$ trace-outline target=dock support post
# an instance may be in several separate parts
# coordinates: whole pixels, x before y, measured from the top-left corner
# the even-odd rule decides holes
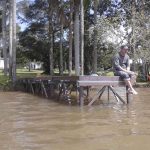
[[[44,84],[42,80],[39,82],[41,82],[41,86],[45,95],[46,98],[48,98],[48,95]]]
[[[130,87],[126,86],[126,96],[127,103],[128,105],[129,101],[130,98],[128,90],[129,88]]]
[[[110,99],[109,87],[108,85],[108,103]]]
[[[83,98],[84,94],[84,90],[82,86],[80,87],[79,88],[79,105],[82,106],[84,105],[84,96]]]

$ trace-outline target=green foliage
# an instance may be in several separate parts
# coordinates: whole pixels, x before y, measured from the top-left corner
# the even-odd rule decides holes
[[[142,49],[136,51],[135,58],[143,58],[150,61],[149,52],[149,13],[149,6],[150,4],[148,0],[145,0],[145,4],[142,4],[142,1],[137,1],[135,12],[136,13],[135,22],[136,28],[135,26],[136,35],[133,36],[133,13],[132,6],[133,2],[125,0],[119,1],[103,0],[99,1],[97,12],[97,16],[98,18],[97,23],[95,26],[94,20],[94,16],[92,11],[94,10],[94,5],[93,1],[88,0],[84,0],[85,13],[84,22],[85,26],[84,43],[84,66],[85,74],[89,74],[92,70],[94,38],[94,34],[93,30],[96,26],[98,35],[97,38],[98,43],[97,47],[98,55],[98,70],[104,69],[105,70],[111,68],[111,59],[120,44],[121,44],[126,40],[131,46],[131,50],[133,49],[133,39],[136,39],[135,43],[136,49],[140,45]],[[51,1],[51,6],[49,1],[36,0],[32,3],[28,4],[22,6],[26,6],[24,13],[24,20],[30,24],[27,29],[19,35],[20,42],[20,46],[17,53],[18,56],[17,61],[19,63],[25,63],[29,61],[35,60],[44,62],[44,69],[45,73],[49,73],[49,52],[50,46],[49,37],[50,31],[53,31],[54,41],[54,52],[53,56],[54,60],[54,69],[58,69],[59,63],[59,49],[60,27],[60,21],[63,20],[65,32],[63,42],[64,49],[63,50],[64,62],[68,62],[68,41],[65,40],[68,35],[68,21],[64,20],[67,18],[69,21],[70,7],[69,9],[70,0],[63,1],[63,9],[60,4],[60,1],[56,0]],[[124,27],[126,33],[122,32],[119,27]],[[73,51],[73,68],[74,66],[74,49]],[[75,1],[79,3],[81,1]],[[66,18],[63,18],[65,14]],[[131,32],[128,32],[130,28]],[[117,36],[118,40],[115,40]],[[133,56],[131,51],[131,56]]]
[[[28,69],[17,69],[17,78],[24,78],[33,77],[42,76],[43,71],[41,70],[33,70],[29,71]],[[10,80],[9,76],[4,76],[3,70],[0,70],[0,90],[7,91],[11,90],[13,89],[13,85],[11,79]]]
[[[99,70],[98,75],[103,76],[114,76],[114,75],[113,71],[100,71]]]
[[[0,85],[4,86],[8,85],[8,84],[10,81],[9,77],[2,75],[0,75]]]
[[[11,81],[8,76],[0,75],[0,90],[5,90],[3,91],[8,90],[12,89],[11,88],[11,84],[12,85]]]

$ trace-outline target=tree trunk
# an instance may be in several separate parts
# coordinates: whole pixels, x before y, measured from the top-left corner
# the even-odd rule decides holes
[[[70,3],[70,19],[69,32],[69,76],[71,76],[72,72],[72,51],[73,37],[73,33],[72,35],[73,29],[73,0],[71,0]]]
[[[49,40],[50,44],[49,55],[50,69],[50,75],[53,75],[54,74],[53,69],[54,71],[53,64],[53,34],[52,29],[50,29],[49,34]],[[50,26],[50,28],[51,28],[51,27]]]
[[[98,3],[97,0],[94,0],[94,43],[93,48],[94,46],[93,53],[93,73],[97,73],[97,7]]]
[[[79,45],[79,3],[76,2],[75,5],[75,14],[74,29],[74,41],[75,55],[75,73],[76,75],[80,75],[80,60]]]
[[[13,14],[12,12],[13,17],[12,15],[12,20],[13,34],[13,39],[12,37],[13,41],[12,43],[13,55],[13,59],[12,57],[13,63],[13,68],[11,69],[13,69],[12,73],[13,77],[13,83],[15,83],[16,79],[16,0],[12,0],[13,4],[12,2],[13,6],[12,4],[13,8],[12,6],[13,10],[12,8],[13,12],[12,10]]]
[[[136,21],[135,19],[136,15],[136,10],[135,6],[136,8],[135,4],[136,6],[136,1],[134,0],[132,2],[132,41],[133,55],[133,71],[135,71],[135,60],[136,46],[136,35],[135,30],[136,24],[135,20]]]
[[[81,12],[80,15],[80,24],[81,30],[80,34],[82,35],[80,35],[81,39],[80,42],[81,40],[81,75],[85,74],[84,73],[84,7],[83,0],[81,0],[80,3]]]
[[[12,62],[13,64],[12,59],[12,37],[13,39],[12,32],[12,1],[10,0],[9,5],[9,76],[11,80],[12,78]]]
[[[29,60],[28,65],[28,70],[30,73],[31,69],[31,62]]]
[[[63,25],[61,21],[60,37],[60,64],[59,69],[60,67],[60,75],[63,75]]]
[[[6,2],[7,1],[3,0],[3,4],[2,19],[2,29],[3,43],[3,51],[4,65],[4,75],[7,75],[7,50],[6,39],[7,41],[6,34]]]
[[[64,65],[63,58],[63,14],[62,13],[64,12],[61,12],[60,17],[60,64],[59,68],[60,70],[60,75],[63,75],[64,66],[62,65]],[[59,9],[63,10],[63,1],[62,0],[60,1],[61,5],[61,8]]]
[[[54,74],[54,63],[53,60],[54,62],[53,57],[53,29],[52,16],[51,18],[52,14],[51,3],[53,2],[49,1],[48,0],[49,6],[49,70],[50,70],[49,74],[52,75]]]

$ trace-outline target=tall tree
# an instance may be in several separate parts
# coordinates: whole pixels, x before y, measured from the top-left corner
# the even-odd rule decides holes
[[[48,19],[49,31],[49,35],[48,33],[49,37],[49,64],[50,70],[49,68],[50,72],[49,71],[50,75],[53,75],[54,73],[54,66],[53,53],[54,43],[53,45],[54,39],[53,40],[54,35],[53,37],[54,32],[53,25],[52,19],[53,20],[52,18],[53,8],[52,9],[53,5],[51,8],[51,1],[48,1],[48,6],[49,4],[48,9]]]
[[[81,0],[80,1],[80,26],[81,30],[80,35],[81,41],[80,39],[81,45],[80,43],[81,47],[81,75],[85,74],[84,73],[84,3],[83,2],[85,1]]]
[[[12,0],[12,29],[13,27],[12,34],[13,32],[12,36],[13,34],[12,43],[12,51],[13,49],[12,58],[12,65],[13,63],[12,68],[12,79],[14,84],[16,80],[16,0]]]
[[[97,73],[97,12],[98,4],[98,0],[94,0],[94,38],[93,53],[93,73]]]
[[[73,7],[74,5],[73,0],[70,0],[70,12],[69,21],[70,19],[69,24],[69,75],[73,74],[72,73],[72,54],[73,46],[72,48],[73,42]]]
[[[63,67],[64,69],[63,64],[63,31],[64,33],[63,26],[63,1],[61,1],[60,8],[60,66],[59,64],[60,75],[63,75]]]
[[[7,68],[8,70],[7,65],[7,47],[6,40],[7,42],[6,31],[6,0],[3,0],[3,6],[2,21],[2,29],[3,33],[2,31],[3,35],[3,50],[4,64],[4,74],[7,75]]]
[[[135,59],[136,45],[136,32],[135,34],[136,30],[135,32],[136,28],[135,30],[136,26],[136,0],[133,0],[131,6],[132,4],[132,41],[131,45],[132,43],[133,55],[133,71],[135,71]]]
[[[128,36],[129,42],[131,49],[131,54],[133,61],[133,68],[131,69],[135,70],[136,68],[136,61],[137,63],[139,59],[145,60],[143,61],[144,63],[146,59],[148,62],[149,56],[149,44],[148,46],[149,40],[149,27],[150,21],[149,17],[150,13],[149,9],[148,9],[150,5],[148,0],[141,0],[143,1],[137,0],[133,0],[132,2],[130,1],[122,1],[122,8],[124,11],[122,14],[125,24],[125,28],[126,28],[128,32]],[[141,48],[138,48],[139,47]]]
[[[80,75],[80,50],[79,35],[79,27],[80,29],[79,24],[79,7],[80,5],[79,0],[75,0],[74,3],[75,4],[74,7],[75,7],[74,10],[75,17],[74,18],[74,41],[75,55],[75,73],[76,75]]]
[[[13,50],[12,46],[13,40],[12,25],[12,1],[10,0],[9,3],[9,75],[10,79],[12,79],[13,73],[12,74],[13,70],[12,68],[13,66],[13,59],[12,61],[13,55]]]

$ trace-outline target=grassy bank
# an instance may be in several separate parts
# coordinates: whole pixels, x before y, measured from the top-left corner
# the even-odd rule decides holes
[[[34,77],[47,76],[49,75],[44,75],[42,70],[33,70],[29,71],[28,69],[17,69],[16,76],[17,74],[17,78],[23,78]],[[12,89],[12,83],[9,77],[10,76],[4,76],[3,70],[0,70],[0,90],[3,91],[7,91]],[[98,72],[98,75],[103,76],[112,76],[114,75],[113,72],[109,71],[101,71],[103,72]],[[148,82],[139,82],[134,86],[139,87],[150,87],[150,83]],[[58,71],[55,71],[56,75],[58,75]],[[67,74],[66,72],[65,76]]]
[[[33,70],[29,71],[28,69],[17,69],[17,73],[16,71],[17,75],[17,77],[31,77],[42,76],[43,71],[41,70]]]
[[[32,77],[41,76],[41,73],[44,71],[40,70],[33,70],[29,71],[28,69],[17,69],[17,70],[16,74],[17,78],[23,78]],[[4,76],[3,70],[0,70],[0,90],[3,91],[7,91],[12,90],[12,83],[10,78],[8,77],[10,76]]]

